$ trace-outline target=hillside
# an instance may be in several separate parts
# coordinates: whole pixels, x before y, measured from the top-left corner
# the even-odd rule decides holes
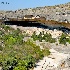
[[[20,17],[21,18],[25,15],[32,15],[36,16],[37,15],[42,16],[46,18],[46,20],[53,20],[62,22],[66,21],[70,22],[70,1],[69,3],[63,4],[52,6],[39,7],[33,8],[24,9],[20,9],[13,11],[0,11],[0,18],[4,17],[11,18],[15,18]]]

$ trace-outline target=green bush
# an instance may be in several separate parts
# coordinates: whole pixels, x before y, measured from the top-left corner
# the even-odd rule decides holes
[[[17,66],[12,70],[26,70],[28,69],[24,66]]]
[[[48,48],[45,49],[41,51],[43,51],[43,55],[45,56],[48,55],[46,56],[50,55],[50,52]]]
[[[2,62],[2,66],[3,70],[13,70],[15,66],[16,66],[18,62],[17,59],[13,58],[9,58],[7,59],[6,57],[5,61]]]
[[[1,47],[0,45],[0,51],[4,50],[3,49],[2,45]]]
[[[66,42],[69,42],[69,39],[65,37],[69,36],[68,35],[63,33],[60,38],[59,41],[60,44],[62,44],[66,45]]]
[[[52,38],[51,34],[46,33],[45,35],[43,32],[39,32],[41,33],[38,35],[36,35],[35,31],[32,36],[30,37],[32,37],[34,41],[39,40],[41,43],[43,39],[44,40],[47,42],[54,43],[57,41],[53,38]],[[43,37],[41,36],[44,35]]]

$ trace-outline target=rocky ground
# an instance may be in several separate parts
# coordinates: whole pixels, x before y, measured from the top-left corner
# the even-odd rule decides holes
[[[70,55],[68,54],[60,53],[54,50],[55,49],[50,49],[51,54],[47,57],[44,57],[42,61],[41,59],[38,63],[36,63],[37,66],[33,69],[35,70],[67,70],[68,67],[68,70],[70,69],[69,64],[70,64],[68,58],[69,56],[70,58]],[[67,69],[65,69],[65,68],[66,68]]]
[[[35,30],[36,32],[37,36],[40,32],[44,31],[45,34],[46,32],[51,34],[53,38],[57,38],[56,39],[61,36],[63,32],[55,29],[53,30],[46,29],[34,27],[25,27],[13,25],[10,27],[13,27],[15,29],[19,28],[19,29],[23,31],[21,32],[25,31],[27,34],[28,32],[29,37],[25,37],[24,40],[29,39],[31,35],[32,35]],[[43,41],[42,42],[36,41],[35,43],[38,45],[43,47],[44,46],[48,45],[50,49],[52,48],[56,50],[61,53],[65,53],[70,54],[70,44],[68,42],[67,45],[59,44],[58,39],[56,43],[50,43]],[[69,33],[69,35],[70,35],[70,34]]]
[[[51,55],[50,55],[47,57],[45,57],[37,63],[36,64],[36,68],[35,66],[34,70],[70,70],[70,44],[67,43],[67,45],[59,44],[58,40],[56,43],[51,43],[43,41],[41,42],[37,41],[33,42],[37,44],[35,45],[39,45],[42,50],[44,46],[45,47],[46,47],[50,49]],[[30,37],[33,33],[35,30],[37,34],[38,34],[43,31],[46,32],[51,33],[52,37],[54,37],[58,38],[63,32],[61,31],[55,30],[57,29],[52,30],[39,28],[35,27],[25,27],[19,26],[21,27],[14,25],[12,26],[10,26],[16,29],[19,28],[21,31],[22,29],[22,33],[24,31],[29,34],[29,37],[25,37],[24,40],[25,42],[27,39],[31,39],[31,37]]]

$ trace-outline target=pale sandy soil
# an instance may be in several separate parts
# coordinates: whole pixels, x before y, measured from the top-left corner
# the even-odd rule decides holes
[[[50,49],[51,53],[48,57],[45,57],[37,63],[36,64],[37,66],[33,69],[36,70],[53,70],[58,68],[58,67],[62,68],[66,67],[66,63],[65,66],[61,67],[61,64],[66,60],[69,55],[70,54],[66,54],[60,53],[58,52],[53,49]],[[60,68],[60,70],[61,70],[61,69]]]

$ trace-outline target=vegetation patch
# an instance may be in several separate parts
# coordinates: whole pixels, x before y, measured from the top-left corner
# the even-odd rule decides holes
[[[38,35],[36,35],[35,31],[32,36],[32,37],[34,41],[39,40],[41,43],[43,39],[44,40],[47,42],[54,43],[56,42],[55,38],[52,38],[51,34],[48,34],[47,31],[45,35],[43,32],[39,32],[41,33]]]
[[[49,55],[50,53],[49,49],[47,49],[41,50],[40,47],[35,44],[30,40],[28,40],[25,42],[24,43],[23,38],[26,36],[23,34],[22,33],[20,30],[21,29],[14,30],[13,28],[6,26],[2,24],[0,24],[0,66],[1,66],[3,70],[29,70],[29,69],[34,67],[35,66],[35,62],[39,60],[40,59],[41,59],[45,56]]]
[[[63,33],[59,39],[59,43],[62,44],[66,45],[67,41],[70,45],[70,36],[66,35],[68,34]]]

